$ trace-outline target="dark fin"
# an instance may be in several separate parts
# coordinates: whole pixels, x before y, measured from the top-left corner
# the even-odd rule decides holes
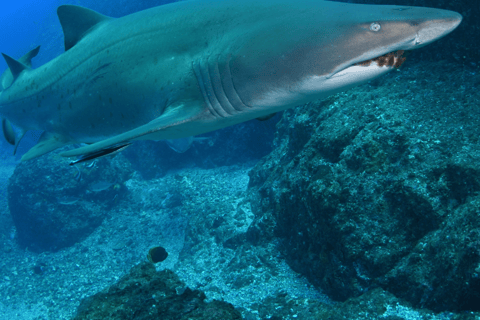
[[[15,139],[16,141],[15,133],[12,126],[8,120],[4,118],[2,118],[2,128],[4,136],[7,142],[12,145],[15,145]]]
[[[171,138],[171,132],[180,132],[183,130],[187,130],[190,123],[204,116],[205,110],[205,106],[201,104],[191,104],[187,109],[184,105],[174,106],[169,110],[165,111],[161,116],[146,124],[118,135],[95,143],[91,145],[85,146],[72,150],[60,153],[64,157],[69,157],[80,156],[93,153],[114,146],[130,143],[135,140],[159,140]]]
[[[12,74],[13,78],[12,84],[16,79],[17,79],[21,72],[22,72],[27,69],[29,69],[29,67],[18,61],[3,53],[2,54]]]
[[[260,121],[265,121],[270,119],[276,115],[276,113],[274,113],[261,117],[255,118]]]
[[[70,139],[64,136],[53,134],[47,132],[43,132],[37,144],[33,147],[26,153],[22,156],[21,160],[24,161],[29,160],[35,158],[71,143]]]
[[[98,158],[110,155],[113,155],[123,150],[132,144],[130,143],[125,143],[127,144],[123,144],[109,147],[101,150],[86,154],[82,155],[79,159],[76,160],[71,162],[70,165],[74,165],[83,162],[92,160]]]
[[[0,76],[0,90],[7,88],[13,83],[14,79],[14,78],[10,69],[6,69],[4,73]],[[39,46],[34,49],[30,51],[19,59],[18,58],[18,62],[19,62],[30,68],[31,68],[31,59],[37,55],[39,51],[40,47],[41,46]]]
[[[78,6],[70,5],[63,5],[58,7],[57,12],[64,34],[65,52],[71,48],[96,27],[99,23],[110,20],[111,18],[100,14],[92,10]]]
[[[8,120],[4,118],[2,118],[2,127],[3,133],[5,138],[9,144],[14,145],[14,148],[13,155],[15,155],[20,142],[24,136],[26,132],[26,131],[22,130],[17,138],[17,136],[12,126]]]

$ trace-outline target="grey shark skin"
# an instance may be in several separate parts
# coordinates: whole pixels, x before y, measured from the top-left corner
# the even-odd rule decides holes
[[[117,145],[141,139],[175,139],[196,135],[267,115],[339,92],[374,78],[394,68],[390,65],[382,66],[375,62],[362,63],[394,51],[416,49],[440,38],[454,30],[463,18],[456,12],[437,9],[415,7],[347,4],[317,0],[272,0],[262,1],[204,0],[179,2],[141,11],[118,19],[110,18],[84,8],[72,6],[59,6],[58,14],[65,36],[65,53],[35,70],[6,56],[15,81],[0,93],[0,114],[24,132],[33,129],[45,130],[38,143],[23,156],[23,160],[34,158],[64,145],[75,143],[90,144],[61,154],[68,157],[90,154]]]

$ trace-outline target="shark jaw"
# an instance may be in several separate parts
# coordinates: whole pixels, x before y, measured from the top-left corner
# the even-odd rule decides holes
[[[345,68],[333,74],[323,83],[323,87],[326,88],[332,92],[341,86],[342,88],[353,86],[370,81],[394,69],[398,69],[405,61],[407,57],[403,57],[405,50],[399,50],[395,52],[391,52],[381,56],[371,59],[359,62]]]
[[[275,90],[263,96],[261,100],[256,101],[257,104],[266,107],[290,100],[294,104],[298,103],[297,101],[307,96],[309,100],[314,99],[310,96],[314,96],[319,99],[369,81],[400,67],[405,61],[404,50],[398,50],[378,57],[351,64],[327,76],[318,76],[314,75],[304,79],[292,91],[280,90]]]

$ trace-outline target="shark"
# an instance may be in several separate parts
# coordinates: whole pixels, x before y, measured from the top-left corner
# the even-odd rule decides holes
[[[44,130],[38,143],[22,156],[22,160],[32,159],[67,145],[76,144],[80,147],[59,153],[65,157],[78,157],[72,164],[121,151],[137,140],[161,140],[186,138],[254,119],[266,119],[277,112],[326,97],[366,82],[399,67],[405,59],[404,52],[423,47],[449,34],[461,23],[462,15],[452,11],[422,7],[353,4],[318,0],[192,0],[159,6],[118,18],[109,17],[83,7],[68,5],[58,6],[57,13],[64,35],[65,52],[43,65],[33,69],[30,60],[38,54],[38,47],[17,60],[3,53],[8,68],[0,79],[0,111],[4,136],[9,143],[17,146],[23,135],[30,130]]]

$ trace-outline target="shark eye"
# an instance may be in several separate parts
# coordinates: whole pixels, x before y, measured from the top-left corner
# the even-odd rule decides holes
[[[379,23],[375,22],[370,25],[370,30],[376,32],[380,30],[381,29],[381,25]]]

